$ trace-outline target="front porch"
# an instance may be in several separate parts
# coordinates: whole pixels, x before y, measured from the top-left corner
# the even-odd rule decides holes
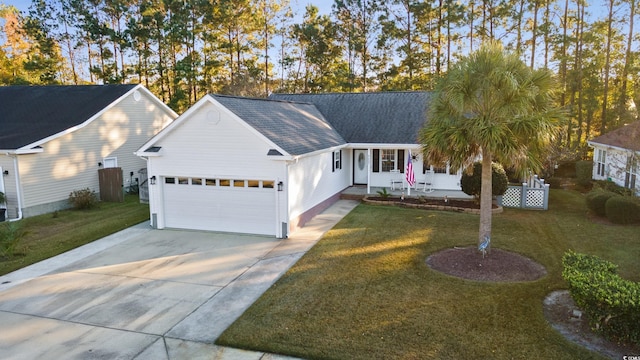
[[[449,199],[471,199],[474,197],[464,193],[462,190],[435,190],[427,192],[415,189],[411,189],[409,196],[407,189],[397,189],[393,190],[387,187],[387,192],[393,196],[399,197],[404,193],[405,196],[415,197],[438,198],[443,199],[445,196]],[[346,199],[359,200],[368,195],[371,196],[377,196],[379,190],[380,192],[384,187],[371,187],[370,189],[371,193],[367,194],[367,185],[353,185],[342,191],[341,196],[342,199]]]

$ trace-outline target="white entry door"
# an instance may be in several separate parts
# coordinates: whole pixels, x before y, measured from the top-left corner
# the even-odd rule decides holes
[[[353,160],[354,168],[354,184],[367,184],[368,176],[368,167],[367,150],[356,149],[354,152],[354,162]]]

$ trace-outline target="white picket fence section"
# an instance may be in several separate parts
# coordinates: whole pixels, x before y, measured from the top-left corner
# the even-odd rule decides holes
[[[498,202],[502,207],[518,208],[542,210],[548,210],[549,189],[550,185],[545,183],[543,179],[539,179],[538,175],[534,175],[521,185],[508,185],[508,188],[504,195],[498,198]]]

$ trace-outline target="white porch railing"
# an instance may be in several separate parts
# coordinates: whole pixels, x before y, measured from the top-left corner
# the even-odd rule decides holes
[[[504,207],[545,210],[548,210],[549,184],[545,184],[544,179],[539,179],[538,175],[534,175],[529,178],[529,180],[521,185],[508,185],[508,188],[504,195],[498,197],[498,204]]]

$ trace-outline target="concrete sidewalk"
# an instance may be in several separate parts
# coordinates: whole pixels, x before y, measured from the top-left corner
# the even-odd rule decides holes
[[[281,356],[214,346],[215,339],[295,263],[331,228],[357,205],[356,201],[340,200],[285,240],[250,235],[168,230],[152,230],[146,225],[139,225],[48,260],[0,277],[0,358],[5,359],[201,359],[286,359]]]

